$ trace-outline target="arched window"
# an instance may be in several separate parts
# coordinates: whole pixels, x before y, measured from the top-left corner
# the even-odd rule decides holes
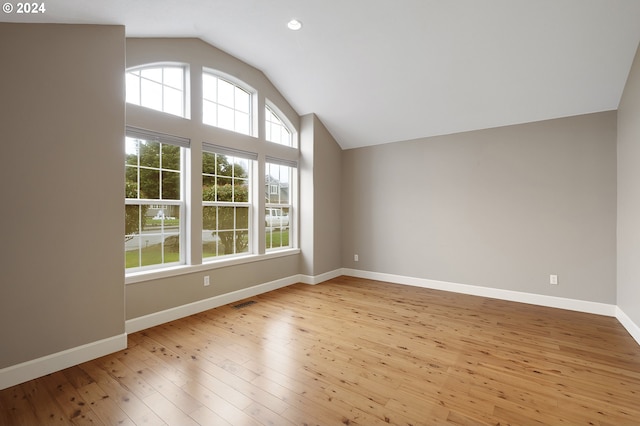
[[[281,118],[275,113],[273,109],[266,105],[265,110],[265,124],[266,140],[272,142],[288,146],[293,146],[292,132],[285,124]]]
[[[186,117],[185,80],[185,66],[169,65],[158,66],[154,65],[128,70],[126,74],[126,102],[164,112],[182,117]]]
[[[252,91],[210,71],[203,72],[203,123],[247,135],[252,135]]]

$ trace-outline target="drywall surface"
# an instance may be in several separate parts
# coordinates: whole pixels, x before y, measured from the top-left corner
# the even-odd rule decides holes
[[[634,323],[640,326],[640,51],[636,56],[623,94],[618,113],[618,228],[617,232],[618,244],[617,254],[618,258],[617,271],[618,282],[617,289],[617,304]]]
[[[321,121],[314,113],[301,117],[301,156],[300,169],[302,186],[300,196],[302,254],[301,259],[301,270],[303,274],[314,276],[341,269],[341,232],[342,220],[341,201],[342,179],[342,150]]]
[[[0,171],[3,199],[0,230],[4,247],[0,262],[1,277],[0,294],[0,368],[28,361],[124,333],[123,227],[124,119],[124,74],[125,46],[124,27],[100,26],[13,24],[0,23],[0,56],[3,62],[0,83],[0,132],[3,147]]]
[[[616,296],[616,111],[581,116],[349,150],[344,152],[342,167],[343,266],[355,269],[613,304]],[[551,273],[559,276],[559,285],[549,285]]]

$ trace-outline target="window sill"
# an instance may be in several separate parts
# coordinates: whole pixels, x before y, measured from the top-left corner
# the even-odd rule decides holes
[[[207,262],[197,265],[181,265],[163,268],[158,270],[147,271],[130,273],[125,275],[125,283],[126,285],[183,275],[238,265],[262,261],[299,254],[301,249],[285,249],[262,254],[256,254],[226,259]]]

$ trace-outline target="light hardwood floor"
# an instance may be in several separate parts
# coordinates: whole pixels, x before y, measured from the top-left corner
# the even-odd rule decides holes
[[[296,285],[252,298],[256,302],[243,307],[225,306],[130,335],[126,350],[43,377],[0,392],[0,425],[92,424],[97,425],[312,425],[551,424],[640,424],[640,347],[614,318],[359,279],[341,277],[316,286]]]

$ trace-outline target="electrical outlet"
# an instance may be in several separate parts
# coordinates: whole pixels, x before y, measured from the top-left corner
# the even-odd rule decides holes
[[[558,285],[558,275],[551,274],[550,277],[549,281],[551,285]]]
[[[210,284],[210,278],[207,274],[207,276],[204,276],[204,286],[209,286]]]
[[[354,261],[357,262],[359,261],[359,257],[358,254],[354,254]]]

